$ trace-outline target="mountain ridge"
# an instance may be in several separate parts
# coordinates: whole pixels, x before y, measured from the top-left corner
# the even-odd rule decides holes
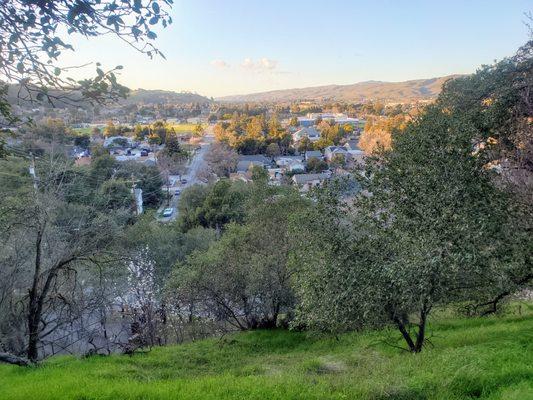
[[[118,100],[117,105],[140,104],[185,104],[198,103],[203,104],[212,102],[212,99],[193,92],[184,91],[180,92],[170,90],[156,89],[145,89],[140,88],[136,89],[131,89],[128,95],[125,99]],[[25,106],[41,106],[39,105],[51,106],[46,100],[42,101],[28,101],[23,99],[27,96],[27,91],[21,88],[16,84],[8,84],[8,94],[7,99],[10,104],[19,104]],[[82,107],[89,106],[88,102],[82,98],[81,93],[76,92],[70,95],[74,100],[71,105],[61,102],[57,102],[56,108],[66,108],[77,105]],[[60,90],[54,90],[49,93],[56,95],[60,95],[64,93]],[[22,94],[21,98],[19,94],[20,89]]]
[[[178,92],[170,90],[156,89],[145,89],[139,88],[137,89],[131,89],[129,96],[122,102],[131,103],[149,103],[153,104],[158,103],[180,103],[184,104],[189,103],[209,103],[213,101],[209,98],[196,93],[183,91],[182,92]]]
[[[456,78],[463,75],[454,74],[448,76],[392,82],[370,80],[353,84],[341,85],[336,84],[299,88],[284,89],[237,95],[223,96],[214,99],[221,102],[276,102],[306,100],[319,101],[367,101],[371,100],[390,101],[409,101],[434,99],[440,93],[442,86],[447,80]]]

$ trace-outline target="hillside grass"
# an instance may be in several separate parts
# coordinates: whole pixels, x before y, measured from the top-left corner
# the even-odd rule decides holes
[[[117,355],[106,357],[75,358],[70,356],[54,357],[37,367],[28,368],[0,365],[0,399],[9,399],[221,399],[370,399],[374,400],[471,399],[489,399],[522,400],[533,399],[533,305],[522,304],[520,314],[470,319],[441,316],[434,318],[430,325],[431,345],[420,354],[408,354],[389,344],[402,345],[395,330],[386,330],[344,334],[337,337],[313,337],[304,333],[279,330],[238,333],[222,338],[154,349],[150,352],[131,356]]]
[[[194,133],[197,124],[187,123],[171,123],[167,124],[169,128],[173,128],[177,134],[183,134]],[[86,135],[91,136],[93,128],[89,127],[87,128],[71,128],[75,133],[79,135]],[[203,123],[199,125],[201,125],[205,130],[208,124]],[[146,126],[145,124],[141,126]]]
[[[82,136],[91,136],[93,128],[87,127],[85,128],[72,128],[72,131],[76,133],[77,135]]]
[[[168,124],[169,127],[173,128],[176,132],[177,134],[184,133],[192,133],[194,132],[197,125],[198,124],[185,123],[182,123],[178,124]],[[208,125],[204,123],[200,124],[203,128],[204,130],[207,126]]]

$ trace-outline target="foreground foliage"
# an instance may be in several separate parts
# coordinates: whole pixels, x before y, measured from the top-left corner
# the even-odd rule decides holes
[[[516,314],[503,317],[468,319],[439,318],[430,324],[430,330],[439,333],[431,339],[435,346],[420,354],[408,355],[385,343],[393,344],[397,335],[388,330],[346,334],[338,337],[311,338],[302,333],[283,331],[255,331],[173,347],[158,348],[147,354],[132,356],[91,357],[86,359],[67,357],[52,358],[39,367],[22,369],[14,366],[0,365],[0,385],[3,399],[141,399],[243,399],[473,399],[533,399],[533,367],[529,361],[533,356],[533,305],[512,306]]]

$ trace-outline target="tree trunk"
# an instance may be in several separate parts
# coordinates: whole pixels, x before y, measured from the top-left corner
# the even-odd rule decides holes
[[[409,348],[409,351],[414,352],[415,352],[415,344],[406,328],[405,323],[397,317],[394,318],[395,322]]]
[[[425,343],[425,329],[426,325],[427,313],[424,306],[420,313],[420,320],[418,326],[417,338],[416,341],[414,351],[415,352],[417,353],[421,351]]]
[[[32,287],[29,292],[28,319],[28,341],[27,356],[29,360],[33,361],[37,360],[38,356],[39,329],[40,319],[41,319],[39,303],[39,283],[41,271],[41,256],[42,230],[38,230],[35,245],[35,254],[34,271]]]
[[[28,326],[29,334],[28,341],[27,356],[29,360],[34,361],[38,360],[38,354],[39,332],[39,319],[36,319],[33,313],[30,313],[28,320]]]

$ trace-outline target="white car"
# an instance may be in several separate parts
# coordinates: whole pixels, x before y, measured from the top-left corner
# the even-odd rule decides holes
[[[172,215],[174,211],[174,209],[172,208],[167,208],[163,210],[162,216],[166,218],[167,217],[173,216]]]

